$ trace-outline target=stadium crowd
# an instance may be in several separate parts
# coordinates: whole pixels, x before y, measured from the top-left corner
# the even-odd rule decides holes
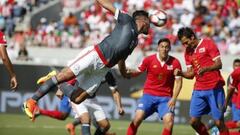
[[[166,25],[160,28],[156,27],[151,27],[149,36],[141,36],[139,42],[139,48],[144,51],[154,50],[157,46],[157,41],[161,38],[166,37],[170,39],[172,43],[172,47],[173,51],[181,52],[183,49],[176,37],[178,29],[184,26],[193,27],[199,37],[212,37],[216,43],[222,54],[229,54],[236,55],[240,54],[240,7],[239,9],[240,1],[234,0],[113,0],[115,7],[116,7],[131,14],[135,9],[144,9],[150,12],[162,9],[168,14],[168,21]],[[81,4],[79,0],[62,1],[64,14],[61,20],[57,21],[42,18],[40,22],[36,28],[25,31],[18,30],[14,30],[14,22],[11,18],[19,15],[17,8],[14,8],[16,3],[20,7],[20,0],[11,0],[13,3],[6,2],[2,2],[0,6],[0,29],[6,33],[12,40],[10,40],[13,47],[22,44],[25,46],[43,46],[53,48],[60,47],[77,48],[81,48],[99,43],[102,39],[110,33],[114,25],[114,17],[104,10],[96,3],[86,8],[80,12],[76,12],[72,10],[71,5],[75,5],[79,6]],[[31,7],[36,3],[42,2],[45,0],[21,0]]]

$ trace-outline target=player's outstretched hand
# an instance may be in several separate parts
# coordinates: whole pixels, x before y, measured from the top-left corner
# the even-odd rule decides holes
[[[17,81],[16,76],[12,76],[14,77],[11,77],[10,83],[10,87],[14,92],[16,90],[18,86],[18,82]]]
[[[118,111],[119,115],[123,116],[125,113],[124,109],[123,108],[119,108]]]
[[[171,111],[173,111],[175,107],[176,101],[176,99],[175,98],[171,98],[168,103],[168,106]]]

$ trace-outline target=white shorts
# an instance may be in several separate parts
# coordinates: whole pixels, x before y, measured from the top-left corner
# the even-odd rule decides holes
[[[111,68],[106,67],[100,58],[95,49],[93,45],[82,50],[75,59],[72,60],[68,65],[75,75],[77,80],[79,83],[79,87],[83,89],[91,96],[94,94],[104,78],[106,74],[110,69]]]
[[[106,119],[106,117],[105,113],[103,109],[100,105],[98,105],[96,98],[92,98],[94,99],[87,99],[81,103],[80,104],[76,104],[72,102],[71,102],[73,110],[73,111],[75,114],[75,118],[79,118],[84,113],[89,113],[89,114],[91,118],[96,120],[97,122],[102,120]]]

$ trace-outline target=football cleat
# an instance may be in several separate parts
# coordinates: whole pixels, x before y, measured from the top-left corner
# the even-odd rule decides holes
[[[35,119],[35,115],[39,113],[39,109],[37,105],[37,102],[34,100],[30,98],[31,99],[26,100],[23,104],[23,110],[30,119],[32,121],[36,120]]]
[[[47,75],[42,77],[37,80],[37,84],[42,84],[52,77],[56,75],[57,73],[58,72],[54,70],[50,72],[47,74]]]
[[[72,123],[68,123],[66,126],[66,128],[70,135],[75,135],[75,127]]]

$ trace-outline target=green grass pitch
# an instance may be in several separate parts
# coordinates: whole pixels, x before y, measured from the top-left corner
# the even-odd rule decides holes
[[[66,130],[65,129],[65,125],[73,120],[72,118],[68,118],[68,119],[64,121],[60,121],[56,120],[46,117],[42,116],[36,119],[36,120],[33,124],[25,115],[1,114],[0,115],[0,135],[66,135],[68,134]],[[162,124],[149,122],[143,122],[141,126],[138,131],[138,135],[160,135],[162,130]],[[110,132],[114,132],[118,135],[125,135],[126,133],[127,128],[130,121],[123,121],[111,120],[111,127]],[[195,134],[192,128],[188,125],[175,125],[173,131],[173,135],[195,135]],[[80,127],[79,125],[77,129],[76,127],[76,135],[80,135]],[[92,128],[92,135],[94,132],[94,128]]]

